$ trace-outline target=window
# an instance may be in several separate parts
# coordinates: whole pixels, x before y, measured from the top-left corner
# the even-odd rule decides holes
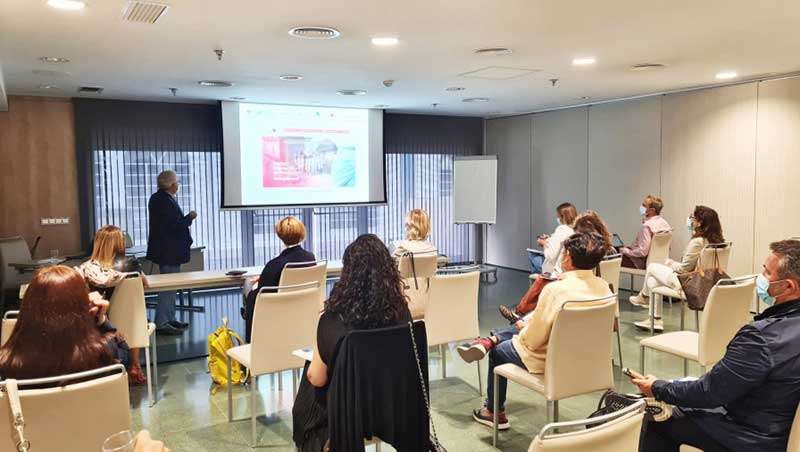
[[[196,210],[199,216],[191,229],[195,245],[205,246],[205,269],[221,269],[263,264],[281,251],[283,245],[274,233],[274,226],[278,220],[288,215],[296,216],[306,224],[308,234],[305,246],[321,259],[340,259],[347,245],[361,233],[375,233],[388,244],[404,237],[404,219],[407,211],[416,207],[425,209],[432,217],[432,240],[441,253],[447,254],[454,263],[473,260],[471,242],[474,236],[470,226],[452,224],[452,178],[453,156],[445,154],[386,154],[387,205],[378,206],[340,207],[227,211],[220,210],[221,193],[220,152],[185,152],[94,150],[92,155],[95,227],[110,224],[118,225],[130,235],[135,245],[146,245],[148,226],[147,202],[153,192],[157,175],[163,168],[172,168],[178,173],[181,185],[177,200],[185,211]]]

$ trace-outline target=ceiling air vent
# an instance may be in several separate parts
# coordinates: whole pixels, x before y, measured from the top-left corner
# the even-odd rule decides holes
[[[104,88],[100,87],[94,87],[85,86],[77,88],[79,93],[97,94],[101,94]]]
[[[128,1],[128,3],[123,13],[123,19],[130,22],[154,24],[165,14],[169,8],[169,6],[165,4],[135,0]]]
[[[306,39],[318,39],[318,40],[339,38],[340,33],[336,28],[321,26],[300,26],[292,28],[288,32],[290,36]]]

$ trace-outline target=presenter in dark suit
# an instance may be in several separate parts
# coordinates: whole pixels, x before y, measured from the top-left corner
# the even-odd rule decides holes
[[[190,247],[193,242],[189,228],[197,216],[196,212],[191,211],[185,216],[175,197],[179,188],[177,174],[171,170],[167,170],[160,173],[157,179],[158,191],[151,196],[148,203],[149,219],[149,230],[147,254],[147,258],[158,265],[160,274],[179,273],[181,264],[188,263],[190,256]],[[155,323],[159,334],[177,335],[182,333],[190,325],[175,320],[175,291],[160,292],[156,309]]]
[[[259,290],[263,287],[275,287],[279,285],[281,274],[286,264],[291,263],[312,263],[316,260],[314,254],[303,249],[300,244],[305,239],[306,233],[304,224],[299,220],[291,216],[284,218],[278,222],[275,228],[276,233],[286,247],[279,255],[268,262],[263,269],[259,277],[257,287],[247,294],[243,315],[246,321],[246,341],[251,342],[252,321],[256,298]]]

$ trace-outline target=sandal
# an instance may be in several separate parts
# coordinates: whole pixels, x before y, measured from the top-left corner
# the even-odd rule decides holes
[[[500,305],[498,308],[502,316],[512,324],[514,324],[522,318],[515,312],[515,311],[508,307],[504,305]]]
[[[131,367],[128,371],[129,385],[134,386],[141,386],[147,384],[147,378],[143,373],[141,367]]]

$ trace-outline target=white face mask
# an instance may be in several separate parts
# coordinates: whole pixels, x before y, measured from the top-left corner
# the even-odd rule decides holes
[[[640,216],[645,216],[647,211],[647,210],[644,206],[640,205],[639,208]]]
[[[556,224],[556,226],[560,226],[562,224],[560,218],[556,218],[555,220]]]

